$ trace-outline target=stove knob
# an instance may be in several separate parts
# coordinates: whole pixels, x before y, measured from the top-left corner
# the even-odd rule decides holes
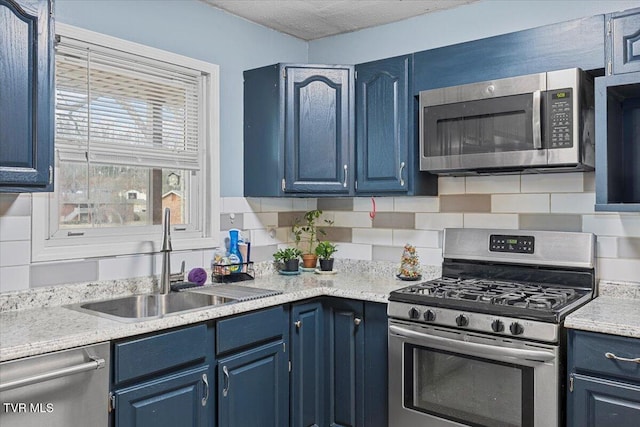
[[[491,327],[494,332],[503,332],[504,330],[504,323],[500,320],[496,319],[491,323]]]
[[[458,316],[455,319],[457,326],[463,327],[468,325],[469,323],[469,319],[466,315],[462,314]]]
[[[522,325],[516,322],[512,322],[509,328],[511,334],[515,335],[519,335],[523,333],[524,331],[524,329]]]
[[[412,319],[416,320],[419,319],[420,315],[420,311],[415,308],[411,308],[408,313],[409,318]]]
[[[428,309],[428,310],[424,312],[423,317],[425,321],[429,321],[430,322],[435,321],[436,317],[436,313],[432,310]]]

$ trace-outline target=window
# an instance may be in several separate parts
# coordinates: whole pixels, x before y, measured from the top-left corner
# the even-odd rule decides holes
[[[164,207],[170,207],[173,245],[177,249],[213,247],[219,216],[216,203],[219,197],[218,122],[218,68],[214,65],[64,25],[57,24],[56,63],[55,190],[52,195],[33,198],[34,233],[33,256],[35,261],[158,251]]]

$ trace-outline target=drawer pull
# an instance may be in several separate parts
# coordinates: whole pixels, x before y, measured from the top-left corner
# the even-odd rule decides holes
[[[628,358],[616,356],[614,353],[607,352],[605,355],[606,358],[624,362],[629,362],[636,363],[640,364],[640,357],[636,358]]]

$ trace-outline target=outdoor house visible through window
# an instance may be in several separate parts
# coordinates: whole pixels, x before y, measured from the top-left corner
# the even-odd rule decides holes
[[[55,70],[55,139],[56,157],[55,194],[49,200],[49,218],[44,239],[62,246],[69,245],[71,240],[84,237],[82,244],[95,237],[103,238],[102,242],[128,240],[149,241],[149,233],[157,233],[165,206],[171,208],[171,223],[174,229],[191,238],[209,238],[214,234],[210,225],[212,200],[218,198],[217,153],[211,154],[207,150],[217,150],[217,99],[209,99],[217,96],[217,66],[155,49],[65,26],[70,29],[57,36]],[[186,62],[196,67],[184,66],[180,62]],[[107,254],[100,249],[98,255]]]

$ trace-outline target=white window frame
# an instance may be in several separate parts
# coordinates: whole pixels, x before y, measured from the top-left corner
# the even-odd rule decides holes
[[[182,250],[212,248],[217,246],[220,227],[220,203],[219,94],[219,66],[184,56],[56,22],[56,34],[165,62],[197,70],[205,76],[205,100],[209,104],[203,107],[204,112],[201,127],[201,144],[206,147],[199,173],[198,185],[201,190],[197,218],[196,231],[185,231],[183,226],[172,227],[172,245],[174,250]],[[54,193],[33,193],[32,198],[32,262],[56,261],[111,256],[154,253],[160,251],[162,234],[160,225],[123,228],[106,228],[91,236],[69,236],[52,238],[52,231],[58,228],[58,220],[53,213],[58,209],[57,187],[54,181]]]

